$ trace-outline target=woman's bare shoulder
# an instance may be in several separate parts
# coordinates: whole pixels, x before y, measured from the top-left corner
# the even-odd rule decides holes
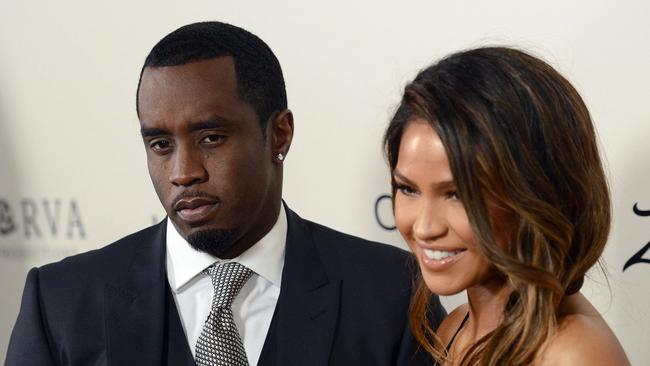
[[[459,306],[450,313],[445,317],[436,331],[438,335],[444,344],[447,344],[458,328],[467,313],[469,309],[467,303]]]
[[[569,365],[630,365],[622,347],[615,335],[601,316],[591,304],[581,295],[577,294],[575,298],[571,299],[567,304],[562,306],[558,321],[558,329],[556,334],[540,351],[537,364],[541,366],[552,365],[556,366]]]

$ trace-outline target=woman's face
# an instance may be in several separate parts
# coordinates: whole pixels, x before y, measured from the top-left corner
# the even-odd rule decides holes
[[[427,121],[419,118],[408,123],[401,138],[397,164],[392,176],[396,185],[394,201],[394,209],[397,228],[408,244],[418,261],[426,285],[434,293],[441,295],[452,295],[466,289],[486,282],[496,274],[494,268],[477,250],[475,237],[462,202],[459,199],[446,152],[442,142],[437,134]]]

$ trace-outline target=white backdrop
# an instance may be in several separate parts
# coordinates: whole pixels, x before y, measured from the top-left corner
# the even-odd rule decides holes
[[[620,339],[634,365],[650,364],[650,295],[648,289],[650,253],[638,253],[650,240],[650,218],[640,211],[650,209],[650,89],[650,4],[647,0],[611,1],[563,1],[527,2],[518,0],[381,2],[377,1],[314,2],[298,1],[131,1],[93,2],[77,0],[55,1],[0,1],[0,294],[0,360],[4,360],[9,334],[15,320],[26,272],[29,268],[101,246],[164,217],[149,180],[134,107],[137,78],[146,53],[164,35],[183,24],[203,20],[222,20],[242,26],[263,38],[277,54],[285,72],[290,106],[296,119],[296,136],[285,166],[285,200],[302,216],[357,235],[404,246],[396,233],[382,229],[375,216],[375,200],[389,191],[387,170],[381,153],[381,135],[406,83],[420,69],[443,55],[464,48],[487,44],[504,44],[526,48],[548,60],[573,82],[589,105],[600,136],[614,196],[615,223],[605,257],[609,282],[596,270],[584,291],[604,315]],[[386,226],[391,224],[388,200],[378,203],[378,217]],[[623,272],[624,263],[636,254],[641,260]],[[462,296],[444,300],[449,308],[462,301]]]

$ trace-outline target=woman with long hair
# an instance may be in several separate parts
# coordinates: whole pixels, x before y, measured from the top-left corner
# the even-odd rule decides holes
[[[585,274],[598,260],[603,251],[610,230],[611,210],[609,192],[590,115],[580,96],[567,80],[545,62],[521,51],[502,47],[487,47],[456,53],[423,70],[405,89],[402,100],[385,134],[384,145],[392,174],[394,214],[397,228],[413,252],[420,267],[420,282],[413,300],[410,317],[412,330],[423,347],[441,365],[625,365],[629,363],[618,340],[598,312],[580,292]],[[434,333],[427,311],[430,294],[450,295],[467,291],[468,302],[451,312]]]

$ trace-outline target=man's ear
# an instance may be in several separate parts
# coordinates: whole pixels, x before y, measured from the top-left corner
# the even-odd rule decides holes
[[[269,122],[269,134],[271,146],[272,159],[278,162],[282,162],[287,155],[289,151],[294,132],[293,113],[288,109],[276,113]]]

